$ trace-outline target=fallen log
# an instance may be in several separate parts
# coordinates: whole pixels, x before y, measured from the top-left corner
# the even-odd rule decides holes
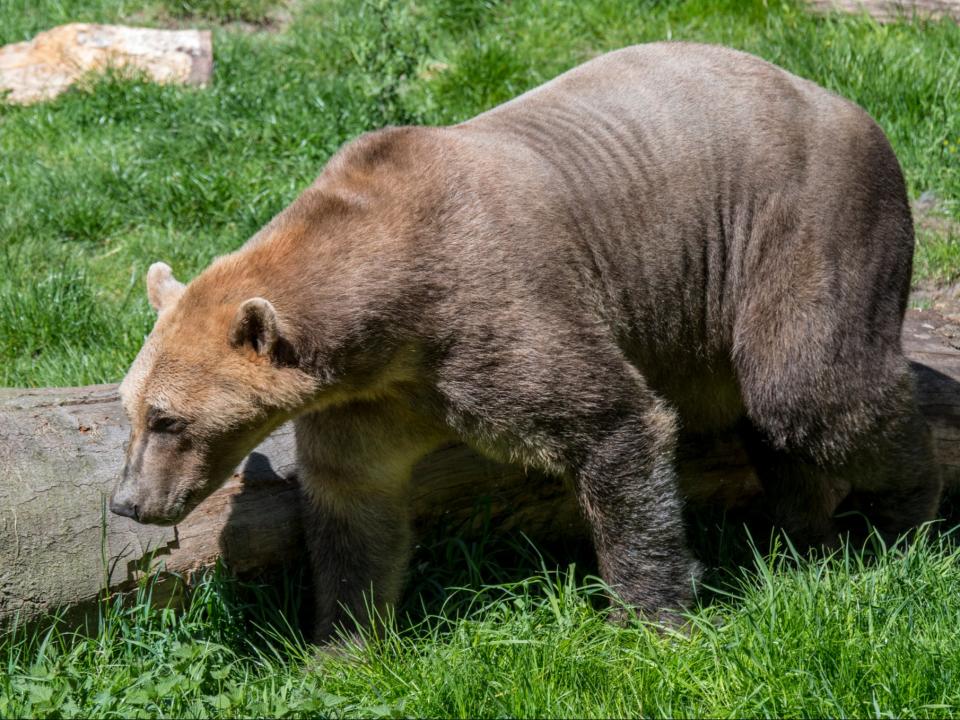
[[[113,385],[87,387],[0,391],[0,626],[18,615],[26,621],[56,609],[89,603],[105,588],[122,591],[162,564],[165,572],[185,575],[221,560],[234,572],[247,575],[296,559],[302,552],[292,430],[284,426],[247,458],[228,482],[176,527],[144,526],[106,512],[106,500],[121,466],[128,428]],[[485,460],[460,444],[442,449],[424,460],[415,471],[415,520],[420,533],[442,526],[446,532],[468,534],[482,523],[499,530],[521,530],[532,537],[545,540],[582,535],[584,529],[571,495],[559,480]],[[905,349],[915,364],[922,408],[934,432],[938,462],[948,482],[960,486],[960,327],[929,311],[911,311],[903,335]],[[736,507],[760,493],[757,481],[735,436],[685,442],[679,463],[690,502]]]

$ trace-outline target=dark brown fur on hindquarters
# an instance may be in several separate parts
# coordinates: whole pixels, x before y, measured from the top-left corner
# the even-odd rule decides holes
[[[719,47],[659,42],[603,55],[516,99],[457,126],[390,128],[358,138],[335,155],[315,183],[247,243],[184,286],[160,263],[148,272],[148,293],[159,319],[120,389],[132,425],[127,464],[110,507],[145,522],[177,522],[227,477],[235,464],[279,423],[296,418],[300,480],[307,494],[321,635],[354,616],[365,624],[367,587],[378,611],[397,599],[410,550],[409,485],[413,464],[440,444],[458,439],[493,457],[569,478],[592,530],[602,576],[627,603],[650,616],[685,604],[698,573],[682,531],[682,501],[673,466],[677,430],[705,435],[750,422],[769,513],[779,525],[810,542],[830,542],[837,505],[846,494],[889,533],[931,518],[940,491],[899,339],[911,272],[913,230],[902,173],[883,132],[862,108],[749,55]]]
[[[829,439],[818,443],[807,437],[805,446],[790,451],[774,447],[767,436],[748,424],[742,435],[765,492],[758,510],[774,526],[786,532],[794,546],[800,549],[818,546],[832,548],[845,536],[858,548],[875,532],[889,545],[904,533],[934,518],[940,502],[942,484],[933,461],[930,430],[915,403],[912,379],[905,364],[889,384],[887,414],[873,418],[868,436],[856,435],[844,445],[837,428],[825,428]]]

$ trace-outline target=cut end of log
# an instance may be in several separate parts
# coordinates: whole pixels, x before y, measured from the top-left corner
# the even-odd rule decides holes
[[[0,96],[5,96],[6,102],[16,104],[30,104],[56,97],[88,73],[111,69],[141,71],[157,83],[178,83],[204,86],[210,83],[213,69],[212,36],[207,30],[163,30],[112,25],[71,23],[41,33],[29,41],[0,47]]]

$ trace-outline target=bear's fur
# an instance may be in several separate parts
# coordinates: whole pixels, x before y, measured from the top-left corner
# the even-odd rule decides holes
[[[653,615],[687,603],[698,569],[687,548],[673,458],[678,432],[705,433],[742,423],[761,472],[769,515],[799,543],[831,542],[838,532],[835,510],[846,497],[889,536],[933,517],[941,490],[899,339],[911,273],[914,232],[900,167],[882,131],[860,107],[752,56],[719,47],[660,42],[610,53],[458,126],[392,128],[368,134],[342,148],[311,187],[235,253],[221,258],[185,287],[160,263],[148,275],[149,296],[160,316],[120,389],[133,426],[127,461],[111,507],[145,522],[177,522],[225,479],[236,463],[281,422],[295,418],[300,480],[309,499],[307,538],[315,572],[318,635],[325,638],[351,614],[365,624],[370,593],[377,609],[397,598],[411,547],[409,485],[412,465],[439,445],[460,439],[491,456],[568,477],[592,528],[601,574],[626,603]]]

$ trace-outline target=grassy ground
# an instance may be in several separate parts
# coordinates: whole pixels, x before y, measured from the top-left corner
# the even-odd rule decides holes
[[[808,17],[795,3],[747,0],[625,3],[620,0],[421,0],[417,4],[343,0],[0,0],[0,43],[18,41],[54,24],[75,20],[209,26],[215,31],[216,75],[211,89],[163,88],[118,76],[92,81],[51,103],[25,108],[0,107],[0,385],[76,384],[119,379],[151,325],[141,280],[149,262],[164,258],[182,278],[194,275],[216,255],[236,247],[312,180],[328,156],[344,141],[384,123],[452,123],[500,102],[600,52],[636,42],[667,38],[720,42],[753,52],[858,101],[885,127],[905,168],[912,198],[929,191],[939,198],[935,217],[919,235],[917,281],[953,281],[960,272],[960,61],[960,28],[950,23],[877,25],[862,17]],[[90,636],[20,632],[0,636],[0,716],[107,716],[396,715],[479,716],[768,715],[841,716],[960,715],[960,554],[950,546],[927,542],[862,563],[843,555],[830,561],[792,563],[777,555],[741,570],[729,562],[711,581],[726,588],[693,614],[690,633],[660,635],[641,627],[615,628],[603,622],[596,589],[575,573],[540,570],[536,557],[516,557],[454,540],[423,551],[416,564],[401,622],[354,659],[318,659],[284,623],[298,594],[254,591],[217,575],[199,588],[186,614],[152,608],[144,600],[126,609],[104,606],[101,627]]]
[[[849,553],[818,562],[798,562],[783,553],[756,562],[751,570],[730,570],[708,604],[695,611],[683,632],[659,633],[644,626],[615,627],[605,622],[597,589],[572,570],[534,572],[539,558],[529,553],[519,569],[527,578],[508,584],[501,560],[452,542],[434,554],[448,563],[416,574],[426,594],[426,611],[412,596],[392,627],[346,657],[322,657],[290,630],[278,608],[289,607],[291,599],[215,576],[197,589],[187,613],[151,609],[145,598],[129,609],[105,604],[98,632],[86,635],[13,633],[0,640],[0,717],[293,717],[322,715],[361,717],[756,717],[939,717],[960,715],[960,647],[955,638],[960,615],[960,553],[945,543],[929,541],[864,561]]]
[[[0,385],[78,384],[119,379],[151,325],[141,279],[152,260],[167,260],[181,277],[191,278],[216,255],[235,248],[303,189],[340,144],[364,131],[390,123],[449,123],[465,118],[513,96],[598,53],[632,43],[667,38],[720,42],[751,51],[859,102],[875,116],[888,133],[905,168],[912,196],[931,191],[940,199],[937,211],[951,221],[960,217],[960,29],[954,23],[877,25],[862,17],[813,18],[791,3],[736,0],[684,2],[433,0],[417,2],[307,0],[283,5],[267,0],[0,0],[0,42],[19,41],[50,25],[71,20],[132,21],[149,24],[197,24],[215,29],[216,75],[211,89],[165,88],[115,77],[93,82],[52,102],[28,108],[0,108]],[[948,223],[944,232],[922,232],[917,267],[922,278],[952,280],[960,273],[960,239]]]

